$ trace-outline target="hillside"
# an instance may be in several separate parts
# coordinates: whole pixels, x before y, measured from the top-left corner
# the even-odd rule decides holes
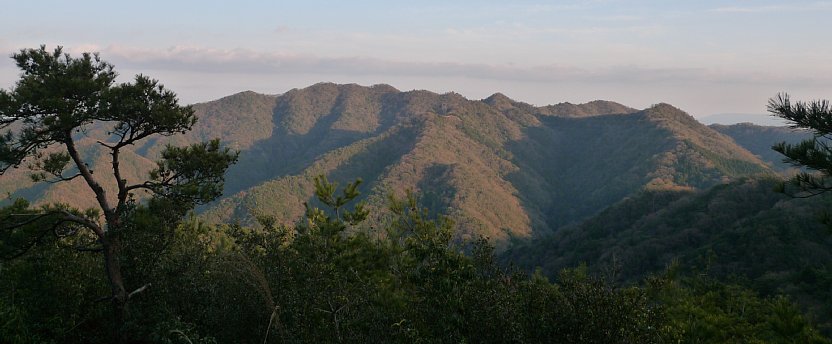
[[[648,191],[626,199],[581,224],[564,228],[554,234],[531,242],[519,243],[504,254],[502,258],[529,270],[540,267],[545,275],[554,276],[560,269],[586,263],[593,271],[614,276],[620,282],[636,281],[650,274],[659,274],[675,262],[686,272],[704,274],[725,280],[736,279],[765,295],[787,294],[804,306],[817,319],[824,322],[827,331],[831,329],[832,291],[832,241],[828,227],[819,220],[832,203],[832,198],[795,199],[774,191],[778,179],[749,179],[715,187],[705,191]]]
[[[767,113],[721,113],[700,117],[699,121],[707,125],[731,125],[749,123],[760,126],[787,126],[788,122],[785,120]]]
[[[270,136],[272,125],[272,114],[276,96],[262,95],[251,92],[243,92],[219,100],[193,105],[199,121],[192,131],[185,134],[170,137],[158,136],[150,137],[139,146],[126,147],[122,151],[122,168],[125,178],[131,181],[143,180],[155,165],[154,161],[165,145],[185,145],[215,138],[222,138],[226,144],[236,149],[246,150],[257,140]],[[83,180],[77,179],[67,183],[49,184],[45,183],[33,184],[29,177],[30,172],[24,167],[10,170],[0,178],[0,205],[7,204],[7,200],[22,197],[39,204],[58,202],[69,204],[80,208],[97,207],[94,196]],[[91,125],[82,133],[76,134],[76,141],[79,149],[91,163],[92,170],[108,171],[110,162],[108,152],[100,146],[97,141],[107,142],[108,136],[107,131],[111,129],[106,123],[96,123]],[[114,201],[115,193],[115,181],[111,174],[99,174],[102,184]],[[68,175],[75,171],[67,171]]]
[[[641,112],[617,104],[599,101],[573,106],[578,112],[573,116],[553,112],[552,107],[538,108],[496,94],[482,101],[472,101],[453,93],[441,95],[423,91],[399,92],[383,85],[370,88],[348,85],[319,84],[303,90],[294,90],[279,98],[275,118],[293,119],[282,127],[276,124],[278,134],[253,148],[251,155],[271,160],[268,170],[276,177],[247,189],[230,188],[232,195],[205,211],[205,217],[213,221],[235,218],[252,224],[252,215],[276,214],[285,221],[299,217],[303,210],[298,204],[310,200],[312,176],[322,173],[341,183],[360,176],[365,182],[364,190],[371,190],[366,199],[372,207],[383,207],[389,190],[413,189],[421,194],[423,203],[437,211],[449,210],[458,224],[460,238],[481,234],[503,239],[513,236],[527,237],[534,231],[545,232],[590,215],[642,188],[707,187],[734,177],[768,171],[759,160],[721,135],[703,126],[679,110],[664,104]],[[292,133],[295,118],[318,119],[304,125],[302,135]],[[252,160],[232,169],[232,176],[240,170],[258,170],[252,166],[264,163]],[[368,119],[362,127],[354,120],[356,112]]]
[[[238,221],[250,225],[258,215],[276,216],[281,223],[292,223],[303,213],[302,202],[311,200],[311,178],[320,173],[341,184],[362,177],[365,199],[371,208],[384,208],[388,193],[411,189],[422,195],[422,203],[435,212],[446,212],[456,221],[458,238],[467,239],[481,234],[503,243],[509,238],[550,232],[564,225],[580,221],[643,189],[702,189],[747,175],[771,172],[764,162],[721,134],[701,124],[682,111],[664,103],[639,111],[613,102],[595,101],[585,104],[561,104],[538,107],[513,100],[499,93],[483,100],[469,100],[455,93],[439,94],[426,91],[400,91],[388,85],[364,86],[323,83],[275,96],[245,92],[194,106],[200,120],[188,135],[159,138],[135,148],[133,156],[124,158],[133,167],[127,176],[138,179],[152,166],[151,162],[165,144],[183,144],[218,137],[241,152],[240,162],[228,171],[225,198],[201,209],[204,218],[214,222]],[[26,185],[24,172],[20,171],[0,179],[0,191],[11,193],[12,197],[25,196],[43,203],[58,200],[85,207],[83,190],[62,189],[60,185]],[[97,154],[95,141],[107,128],[93,127],[83,136],[90,154]]]
[[[781,142],[795,143],[812,138],[812,133],[805,131],[795,130],[785,126],[777,127],[755,125],[750,123],[741,123],[732,125],[723,125],[715,124],[708,126],[721,133],[730,137],[739,145],[756,155],[761,159],[777,170],[782,171],[793,169],[792,165],[783,162],[783,156],[770,148],[775,144]]]

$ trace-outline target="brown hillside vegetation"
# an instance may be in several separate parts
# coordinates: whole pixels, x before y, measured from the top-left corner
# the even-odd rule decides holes
[[[372,209],[381,209],[389,192],[413,189],[434,213],[447,212],[455,220],[458,238],[466,239],[481,234],[498,241],[548,232],[592,215],[630,195],[645,189],[704,188],[747,175],[771,172],[767,165],[729,138],[701,124],[677,108],[662,104],[640,111],[616,103],[598,100],[584,104],[563,103],[541,107],[515,101],[499,93],[483,100],[469,100],[456,93],[438,94],[427,91],[400,91],[388,85],[363,86],[323,83],[275,96],[245,92],[193,106],[200,118],[194,130],[185,135],[158,138],[136,149],[128,164],[132,166],[130,178],[145,174],[163,146],[168,143],[179,145],[217,137],[241,151],[240,162],[228,171],[225,198],[201,210],[205,219],[217,222],[238,221],[252,225],[257,215],[275,215],[281,223],[294,223],[303,212],[302,203],[310,200],[313,176],[324,173],[331,180],[343,183],[361,177],[370,191],[363,198]],[[79,199],[90,199],[68,187],[26,185],[24,172],[20,171],[0,179],[0,191],[44,202],[61,201],[86,206]],[[92,127],[85,135],[89,136],[88,154],[95,154],[95,135],[106,135]]]

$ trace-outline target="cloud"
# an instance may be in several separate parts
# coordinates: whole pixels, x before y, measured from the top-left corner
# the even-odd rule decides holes
[[[99,51],[106,60],[113,62],[126,79],[136,72],[160,78],[169,87],[178,91],[184,102],[191,103],[214,99],[239,91],[249,89],[264,93],[279,93],[285,90],[324,81],[367,84],[388,83],[403,89],[428,89],[436,91],[455,91],[478,99],[497,91],[515,95],[516,99],[537,104],[547,104],[564,100],[581,102],[596,99],[611,99],[637,107],[665,101],[697,114],[756,111],[772,94],[784,90],[809,98],[825,96],[832,74],[830,70],[789,74],[789,70],[770,70],[710,67],[694,67],[683,62],[658,67],[631,62],[609,63],[602,67],[590,67],[553,62],[534,65],[457,62],[450,59],[438,62],[410,61],[387,58],[359,56],[336,57],[311,54],[241,49],[219,49],[200,46],[176,46],[165,49],[143,48],[122,45],[100,46],[89,44],[82,48],[68,47],[67,51],[76,54],[82,51]],[[17,71],[11,68],[0,68],[0,87],[11,85]]]
[[[492,64],[449,62],[416,62],[356,56],[352,57],[323,57],[314,55],[271,52],[261,52],[244,49],[217,49],[194,46],[179,46],[161,50],[136,48],[120,46],[111,46],[99,50],[106,59],[114,62],[118,67],[136,70],[154,70],[201,73],[209,75],[226,74],[259,75],[269,74],[278,75],[334,75],[444,78],[449,77],[531,82],[626,83],[717,83],[743,84],[764,83],[782,84],[786,83],[825,84],[829,75],[819,75],[808,77],[775,74],[768,72],[746,72],[713,68],[654,68],[635,65],[621,65],[589,69],[555,63],[535,66],[520,66],[509,64]]]

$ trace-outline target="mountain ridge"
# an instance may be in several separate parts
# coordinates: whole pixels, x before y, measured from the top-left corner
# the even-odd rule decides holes
[[[385,84],[369,86],[320,83],[301,89],[293,89],[277,96],[245,91],[213,101],[192,105],[200,120],[187,135],[156,138],[135,149],[137,165],[148,165],[166,144],[181,145],[217,137],[241,152],[239,163],[228,171],[224,198],[200,209],[207,221],[256,224],[256,216],[275,215],[281,223],[291,223],[302,215],[303,202],[312,201],[311,178],[320,173],[342,184],[361,177],[365,182],[363,198],[371,208],[384,209],[388,193],[411,189],[422,195],[422,200],[437,213],[447,212],[457,223],[457,238],[464,241],[483,235],[503,244],[513,237],[527,237],[549,232],[591,216],[625,197],[646,188],[705,188],[747,175],[772,172],[764,162],[735,143],[732,139],[699,123],[689,115],[666,103],[640,111],[617,103],[597,100],[583,104],[562,103],[540,107],[518,102],[498,92],[483,100],[470,100],[454,92],[440,94],[424,90],[402,91]],[[0,183],[0,191],[9,190],[15,196],[26,192]],[[130,177],[140,178],[139,167]]]
[[[615,114],[597,113],[587,117],[586,110],[579,116],[558,116],[546,111],[534,111],[530,105],[514,101],[499,93],[480,101],[469,100],[455,93],[439,94],[427,91],[398,92],[386,88],[384,109],[377,109],[371,116],[401,121],[406,118],[419,123],[420,134],[403,139],[414,150],[390,160],[394,163],[382,169],[386,175],[376,174],[362,176],[360,167],[338,166],[354,170],[368,183],[369,193],[367,197],[375,207],[382,208],[387,191],[410,188],[418,192],[428,190],[427,203],[438,204],[457,213],[455,219],[468,229],[460,230],[462,238],[483,234],[504,240],[512,236],[529,236],[534,228],[548,232],[569,222],[561,220],[549,225],[553,204],[545,200],[554,196],[544,191],[537,196],[525,196],[536,189],[553,189],[550,170],[530,168],[517,155],[532,154],[529,150],[545,150],[545,141],[537,148],[518,148],[519,143],[528,139],[529,130],[547,131],[547,139],[570,134],[555,132],[543,122],[554,121],[550,126],[561,127],[563,121],[578,123],[593,118],[600,123],[617,117],[619,128],[641,123],[665,123],[652,126],[654,130],[676,133],[677,140],[662,147],[665,155],[646,156],[662,167],[644,173],[652,178],[637,185],[626,185],[616,194],[622,196],[646,187],[705,187],[720,182],[729,171],[711,171],[711,176],[693,180],[693,185],[688,185],[687,178],[673,178],[676,169],[668,166],[679,163],[675,152],[687,152],[701,160],[708,160],[685,145],[713,145],[704,151],[715,150],[718,156],[724,155],[725,147],[730,147],[725,160],[746,161],[750,166],[759,165],[752,173],[768,173],[760,160],[744,151],[725,136],[707,129],[688,115],[673,107],[658,106],[649,110]],[[318,112],[337,115],[346,111],[332,102],[339,85],[319,84],[310,88],[293,90],[296,97],[304,93],[332,93]],[[263,204],[264,195],[282,194],[269,187],[288,191],[271,182],[234,195],[239,201],[225,203]],[[557,212],[571,222],[601,210],[610,200],[599,199],[584,208]],[[307,168],[290,174],[280,185],[296,184],[300,178],[310,184],[314,168]],[[682,125],[691,125],[706,133],[688,137],[673,130]],[[206,211],[207,217],[217,222],[230,212],[221,206]],[[437,174],[445,184],[444,188],[431,187],[423,176]],[[304,195],[292,195],[293,200],[310,201],[311,190],[307,187]],[[585,132],[581,139],[609,137]],[[333,119],[327,126],[331,134],[340,120]],[[472,155],[457,150],[460,146],[479,152]],[[719,170],[719,164],[712,163],[701,170]],[[485,206],[494,213],[489,216],[477,210]],[[479,180],[488,187],[464,182],[468,180]],[[573,178],[582,174],[580,169],[567,174]],[[348,93],[362,89],[347,84]],[[532,160],[552,160],[537,154]],[[300,216],[300,207],[288,213]],[[604,144],[613,147],[615,142],[608,139]],[[656,146],[654,142],[644,142],[643,146]],[[535,210],[533,205],[551,204]],[[581,194],[579,187],[569,194]],[[269,213],[264,208],[254,212]],[[234,214],[241,215],[239,209]]]

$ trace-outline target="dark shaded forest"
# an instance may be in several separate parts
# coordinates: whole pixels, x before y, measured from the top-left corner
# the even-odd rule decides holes
[[[152,281],[152,286],[131,300],[128,320],[123,329],[135,341],[179,343],[248,342],[547,342],[586,343],[745,342],[828,342],[792,300],[780,295],[766,296],[738,282],[722,282],[713,275],[685,274],[679,263],[625,284],[580,264],[551,274],[540,270],[531,274],[496,263],[493,248],[485,239],[462,245],[452,240],[452,224],[445,216],[434,216],[418,205],[416,196],[389,200],[391,215],[382,229],[361,225],[369,214],[354,202],[357,189],[339,189],[320,177],[315,194],[328,208],[308,208],[305,218],[294,227],[278,226],[272,218],[260,218],[262,227],[253,228],[236,225],[207,225],[192,217],[163,233],[152,230],[162,227],[148,214],[136,214],[136,228],[124,233],[125,253],[122,259],[127,281]],[[108,291],[97,256],[68,249],[84,238],[46,238],[31,252],[3,265],[0,336],[14,343],[45,342],[109,342],[112,330],[111,309],[99,299]],[[21,200],[3,212],[26,212],[27,204]]]

